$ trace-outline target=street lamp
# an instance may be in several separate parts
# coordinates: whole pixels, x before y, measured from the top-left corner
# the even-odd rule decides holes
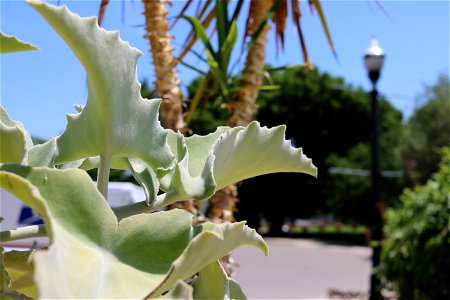
[[[371,100],[372,120],[371,154],[371,166],[372,188],[372,197],[370,205],[369,222],[372,234],[372,271],[379,265],[381,253],[382,225],[382,218],[379,204],[380,202],[380,181],[381,177],[379,157],[379,120],[378,97],[378,93],[376,88],[376,84],[380,76],[380,72],[384,62],[384,51],[378,44],[378,39],[372,39],[370,47],[366,51],[364,57],[364,64],[368,72],[368,75],[372,83]],[[371,279],[370,300],[381,299],[381,288],[380,281],[372,272]]]

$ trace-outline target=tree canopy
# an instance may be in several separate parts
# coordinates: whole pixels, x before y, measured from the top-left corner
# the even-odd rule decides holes
[[[450,142],[450,110],[449,101],[450,97],[449,93],[450,85],[448,76],[442,74],[434,85],[426,86],[423,94],[419,98],[426,103],[417,109],[407,123],[407,134],[408,138],[405,147],[404,154],[408,164],[409,170],[409,174],[414,183],[424,183],[430,178],[432,174],[438,170],[438,166],[440,159],[440,148],[444,146],[448,146]]]

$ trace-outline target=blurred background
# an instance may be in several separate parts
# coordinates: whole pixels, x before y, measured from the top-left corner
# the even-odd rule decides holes
[[[251,1],[66,1],[48,1],[66,6],[82,16],[101,16],[101,26],[108,30],[119,30],[121,38],[142,51],[137,74],[142,83],[142,95],[148,98],[163,97],[162,122],[164,126],[187,134],[207,134],[220,125],[241,126],[254,119],[267,126],[287,125],[286,135],[293,145],[301,148],[319,169],[318,179],[302,174],[275,174],[249,179],[218,194],[200,207],[195,204],[183,204],[185,208],[214,221],[247,220],[248,224],[267,237],[273,251],[269,260],[259,259],[245,249],[237,251],[235,256],[239,269],[228,259],[231,270],[249,293],[249,298],[369,298],[440,299],[450,296],[450,290],[445,283],[450,270],[449,257],[449,150],[450,123],[449,68],[449,1],[287,1],[283,0]],[[38,142],[61,134],[66,124],[64,113],[76,113],[73,104],[84,104],[88,95],[84,70],[68,47],[37,14],[22,1],[1,1],[1,30],[38,46],[41,50],[1,56],[1,102],[13,119],[20,120]],[[133,181],[132,174],[116,171],[111,173],[111,181]],[[366,61],[373,56],[382,60],[378,68],[372,70]],[[270,274],[267,283],[255,273]]]

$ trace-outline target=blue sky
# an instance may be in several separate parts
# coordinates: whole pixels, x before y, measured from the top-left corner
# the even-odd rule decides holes
[[[302,24],[309,52],[314,64],[321,70],[344,78],[348,83],[369,90],[370,86],[361,58],[372,37],[377,37],[386,54],[385,64],[378,86],[380,92],[408,117],[420,103],[417,96],[424,91],[424,84],[435,84],[439,74],[449,74],[449,1],[380,1],[386,13],[372,0],[355,1],[323,1],[323,7],[337,51],[338,60],[335,59],[328,45],[317,14],[312,15],[306,1],[302,1]],[[66,123],[65,113],[75,113],[73,104],[85,102],[87,95],[84,70],[69,49],[39,14],[23,2],[0,0],[1,30],[38,46],[41,50],[4,55],[0,56],[1,72],[0,86],[1,102],[13,118],[24,123],[26,129],[36,136],[46,138],[58,135],[64,130]],[[104,27],[109,30],[119,30],[122,39],[128,41],[144,53],[138,64],[138,75],[140,79],[154,80],[147,40],[143,39],[143,28],[142,3],[138,0],[125,2],[123,11],[121,1],[111,1],[104,18]],[[284,53],[276,55],[273,30],[269,35],[269,46],[267,50],[267,62],[275,66],[302,62],[298,39],[292,24],[288,22],[286,33],[286,45]],[[97,15],[100,1],[59,1],[81,16]],[[190,28],[186,21],[180,21],[173,32],[176,53]],[[197,74],[181,66],[177,70],[184,85],[188,84]],[[175,1],[170,11],[172,15],[180,11],[183,1]],[[196,57],[188,57],[188,63],[202,66]],[[237,60],[241,52],[237,48],[232,59]],[[242,28],[243,17],[238,25]],[[125,18],[122,22],[122,12]]]

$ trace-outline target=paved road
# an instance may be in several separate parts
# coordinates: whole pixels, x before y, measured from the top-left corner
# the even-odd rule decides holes
[[[266,238],[270,252],[267,258],[257,248],[248,246],[239,248],[232,255],[239,265],[235,277],[240,284],[249,299],[329,299],[328,289],[367,293],[369,289],[370,269],[371,262],[370,258],[371,252],[369,247],[332,245],[303,239]]]

